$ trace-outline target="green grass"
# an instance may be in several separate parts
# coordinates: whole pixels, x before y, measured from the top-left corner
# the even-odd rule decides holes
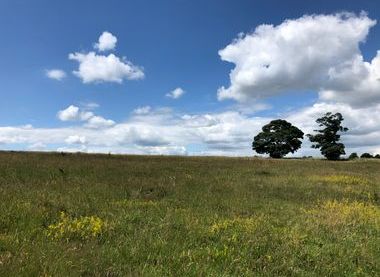
[[[156,276],[228,276],[232,275],[245,276],[380,276],[380,162],[376,160],[365,160],[334,162],[322,160],[277,160],[245,158],[120,156],[72,154],[10,153],[2,152],[0,158],[0,276],[120,276],[133,275]]]

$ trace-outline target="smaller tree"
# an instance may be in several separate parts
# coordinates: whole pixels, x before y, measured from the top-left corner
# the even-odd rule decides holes
[[[376,154],[374,157],[374,158],[379,159],[380,159],[380,154]]]
[[[358,154],[355,152],[354,152],[350,154],[349,157],[350,160],[359,158]]]
[[[368,153],[364,153],[359,157],[362,158],[372,158],[374,157],[370,154]]]
[[[340,143],[340,136],[337,132],[344,132],[348,131],[348,128],[342,126],[341,124],[344,119],[340,113],[331,114],[333,113],[329,112],[322,117],[317,119],[316,121],[320,127],[324,127],[319,130],[313,130],[318,133],[314,135],[309,134],[307,135],[312,143],[314,143],[311,148],[320,148],[321,152],[327,159],[332,160],[338,160],[340,156],[345,154],[345,148],[344,144]]]
[[[273,158],[281,158],[290,152],[293,153],[299,149],[301,145],[304,133],[302,131],[285,120],[278,119],[272,121],[268,124],[262,127],[262,132],[255,136],[252,145],[252,149],[258,153],[263,154],[269,154]]]

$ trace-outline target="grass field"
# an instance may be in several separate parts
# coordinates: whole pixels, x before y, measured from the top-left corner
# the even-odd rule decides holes
[[[256,275],[277,276],[380,276],[380,160],[366,160],[334,162],[322,160],[277,160],[245,158],[122,156],[71,154],[12,153],[2,152],[0,158],[0,276],[120,276],[133,275],[156,276],[227,276],[231,275],[248,276]]]

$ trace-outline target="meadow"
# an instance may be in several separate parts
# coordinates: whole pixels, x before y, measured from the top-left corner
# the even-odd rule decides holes
[[[285,159],[279,160],[252,158],[131,156],[77,154],[0,152],[0,276],[380,276],[380,160],[331,161],[312,159]]]

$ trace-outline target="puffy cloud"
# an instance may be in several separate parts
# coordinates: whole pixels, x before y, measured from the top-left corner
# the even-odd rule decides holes
[[[86,137],[84,136],[72,135],[68,137],[65,140],[66,143],[69,144],[85,144],[86,142]]]
[[[115,124],[116,123],[112,120],[106,119],[100,116],[95,115],[93,112],[82,110],[78,107],[73,105],[70,105],[69,107],[65,109],[58,112],[57,114],[58,118],[62,121],[85,121],[84,127],[96,129],[109,127]]]
[[[164,137],[154,128],[143,126],[139,128],[135,126],[133,126],[129,128],[128,136],[129,135],[132,139],[133,143],[140,146],[150,146],[155,147],[162,146],[166,146],[170,144],[170,142]]]
[[[65,109],[58,112],[57,114],[58,118],[62,121],[82,121],[87,120],[94,116],[94,115],[92,112],[80,111],[79,107],[72,105],[71,105]]]
[[[91,116],[87,121],[87,122],[84,126],[88,128],[98,129],[101,128],[106,128],[111,126],[115,124],[116,123],[112,120],[103,118],[104,117],[98,116]]]
[[[324,88],[320,90],[319,94],[321,100],[332,102],[337,102],[348,103],[353,106],[363,107],[364,106],[376,104],[380,102],[380,51],[377,51],[377,55],[373,58],[371,62],[367,62],[363,61],[363,57],[358,55],[352,62],[351,64],[329,69],[329,73],[330,83]]]
[[[66,77],[66,72],[60,69],[52,69],[50,70],[46,70],[46,75],[48,78],[56,80],[61,81]]]
[[[293,20],[287,20],[278,26],[268,25],[259,25],[252,34],[241,35],[225,48],[219,51],[221,59],[235,64],[235,68],[230,73],[230,87],[221,87],[218,91],[218,98],[221,100],[229,98],[244,102],[250,99],[260,99],[290,91],[319,91],[321,100],[344,102],[353,105],[366,105],[380,100],[380,53],[370,62],[365,62],[358,46],[365,41],[370,29],[376,22],[363,13],[359,15],[348,13],[339,13],[332,15],[309,15]]]
[[[185,93],[185,91],[181,88],[179,87],[175,89],[166,94],[166,97],[172,98],[173,99],[177,99],[184,95]]]
[[[117,39],[112,33],[105,31],[100,36],[97,43],[94,44],[94,48],[100,51],[103,51],[112,50],[116,47]]]
[[[105,55],[99,55],[94,52],[84,53],[79,53],[69,53],[69,59],[74,60],[79,62],[79,69],[73,72],[76,76],[82,79],[83,83],[88,83],[111,82],[122,83],[124,79],[135,80],[144,78],[144,74],[141,68],[132,64],[132,63],[123,58],[121,59],[113,54]]]
[[[68,121],[77,120],[79,116],[79,108],[75,106],[71,105],[69,107],[65,109],[58,112],[57,114],[58,118],[62,121]]]
[[[177,113],[165,108],[155,109],[151,108],[148,114],[132,115],[128,120],[121,122],[105,123],[95,115],[87,120],[80,120],[81,108],[75,113],[83,125],[57,128],[13,127],[0,127],[0,142],[4,145],[30,145],[37,144],[44,145],[46,150],[56,150],[59,144],[59,151],[78,151],[112,153],[151,154],[225,155],[232,156],[249,156],[254,154],[251,149],[251,143],[253,138],[261,129],[263,125],[276,118],[284,118],[301,129],[306,133],[312,133],[317,126],[315,120],[326,112],[341,112],[345,118],[344,123],[350,130],[341,137],[345,144],[347,154],[355,151],[360,153],[365,152],[376,153],[380,148],[380,105],[368,107],[352,107],[345,103],[336,104],[319,102],[311,106],[289,112],[278,116],[258,117],[235,111],[227,111],[216,113],[194,114],[185,114]],[[295,156],[310,155],[319,155],[319,151],[310,148],[310,144],[306,138],[301,149]],[[101,136],[99,134],[99,127],[103,127]],[[93,124],[93,129],[87,124]]]
[[[151,146],[142,148],[143,154],[156,155],[188,155],[188,153],[185,147],[183,146]]]

